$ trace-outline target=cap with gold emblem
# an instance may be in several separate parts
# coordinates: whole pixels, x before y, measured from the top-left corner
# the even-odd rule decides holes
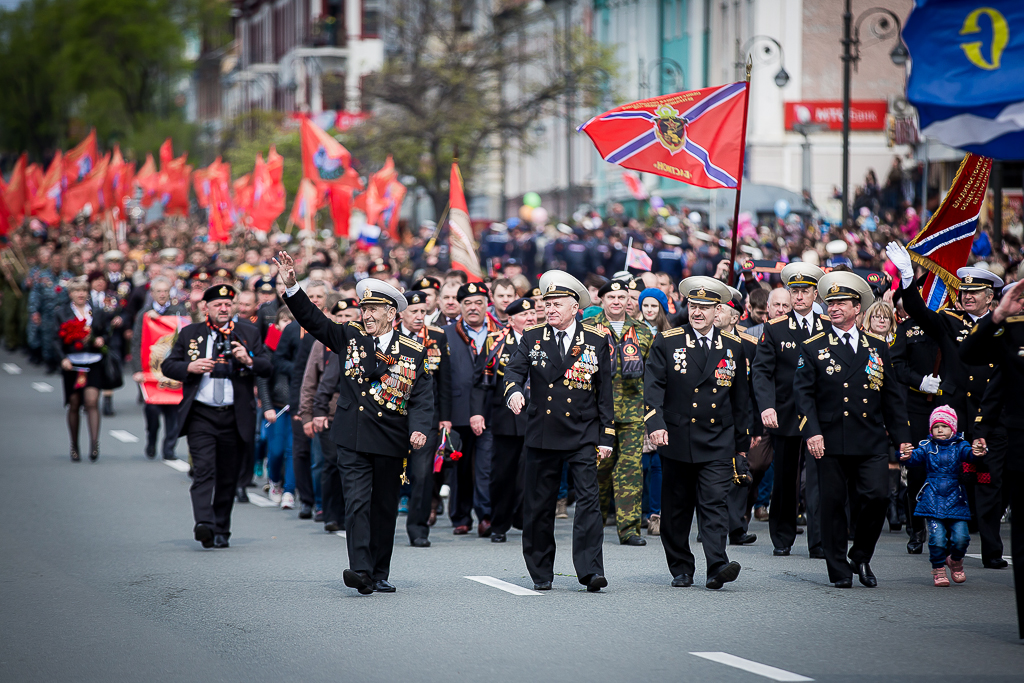
[[[1003,280],[992,272],[976,267],[965,267],[957,270],[956,275],[961,280],[960,291],[978,291],[986,288],[1001,289],[1003,285]]]
[[[407,306],[407,301],[404,295],[391,285],[380,280],[365,278],[357,283],[356,288],[360,306],[373,305],[382,305],[393,306],[401,313]]]
[[[219,284],[207,288],[203,295],[202,300],[206,302],[211,302],[215,300],[224,299],[232,301],[236,298],[237,292],[234,287],[224,284]]]
[[[254,283],[253,288],[255,292],[270,293],[276,293],[276,278],[274,277],[264,276],[257,279]]]
[[[333,316],[343,311],[349,310],[358,307],[360,303],[358,299],[350,298],[339,300],[332,308],[330,312]]]
[[[427,303],[427,296],[421,291],[407,291],[404,295],[409,306]]]
[[[440,291],[442,285],[441,281],[437,278],[429,276],[424,276],[417,281],[411,288],[414,291],[422,291],[432,289]]]
[[[368,272],[371,274],[391,273],[391,267],[390,262],[382,258],[378,258],[369,265]]]
[[[730,294],[730,299],[725,303],[735,310],[742,313],[744,308],[744,297],[739,290],[731,286],[727,286]]]
[[[208,273],[212,279],[213,278],[232,279],[233,276],[231,271],[223,266],[218,267],[214,267],[208,270]]]
[[[607,281],[598,291],[598,296],[603,297],[610,292],[627,292],[639,289],[634,279],[631,276],[628,280],[622,279],[615,279]]]
[[[538,298],[543,296],[543,293],[539,287],[534,287],[529,291],[528,296],[531,298]]]
[[[780,276],[782,281],[785,286],[790,288],[805,287],[816,287],[818,283],[824,274],[822,269],[812,264],[801,262],[794,262],[785,266],[782,270]]]
[[[870,286],[864,279],[854,273],[847,271],[833,271],[822,276],[817,287],[819,296],[826,302],[830,303],[835,301],[848,300],[853,300],[860,303],[864,308],[874,302],[874,296]]]
[[[122,251],[115,249],[107,251],[102,256],[108,261],[123,261],[125,257],[123,252]]]
[[[588,291],[581,282],[567,272],[560,270],[550,270],[543,274],[540,280],[540,289],[544,299],[563,297],[572,297],[578,302],[581,308],[585,308],[591,305],[591,298]]]
[[[460,302],[467,298],[477,296],[482,296],[489,301],[489,292],[485,284],[477,282],[470,282],[460,286],[457,293],[457,300]]]
[[[514,300],[506,309],[506,314],[510,316],[529,311],[536,310],[537,305],[529,298],[524,297]]]
[[[679,285],[680,294],[689,301],[700,304],[719,304],[726,303],[732,298],[728,287],[719,280],[705,276],[692,276],[683,280]]]

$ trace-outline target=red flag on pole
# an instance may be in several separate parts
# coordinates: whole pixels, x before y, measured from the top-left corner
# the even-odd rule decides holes
[[[262,156],[258,154],[252,176],[252,205],[249,211],[248,225],[253,228],[265,232],[269,232],[273,223],[283,212],[285,208],[285,191],[280,179],[280,171],[283,160],[272,147],[267,159],[278,165],[276,170],[268,163],[264,163]],[[278,178],[275,182],[275,172]]]
[[[334,225],[334,233],[336,237],[347,239],[349,236],[350,218],[352,203],[353,189],[349,186],[334,183],[329,190],[330,211]]]
[[[62,199],[63,163],[62,153],[58,149],[31,203],[31,215],[49,226],[57,226],[60,221],[60,207]]]
[[[468,281],[477,282],[482,281],[482,272],[468,212],[468,206],[465,198],[462,179],[457,163],[453,162],[451,169],[450,184],[449,217],[449,250],[452,268],[457,270],[461,270],[467,274]]]
[[[320,205],[320,193],[314,183],[309,178],[303,178],[297,191],[289,219],[288,225],[297,224],[302,229],[311,231],[315,229],[315,215]]]
[[[623,182],[634,198],[639,201],[645,200],[649,198],[649,194],[641,181],[639,174],[625,169],[622,173]]]
[[[65,222],[71,222],[81,213],[85,211],[89,217],[97,217],[107,204],[103,194],[103,190],[109,164],[109,155],[106,155],[87,176],[65,192],[61,208],[61,216]]]
[[[146,159],[143,165],[139,170],[135,178],[135,182],[142,191],[142,198],[141,202],[143,206],[149,207],[156,196],[157,186],[159,179],[154,160],[152,154],[147,153]]]
[[[315,182],[329,182],[341,179],[350,165],[351,157],[347,149],[336,140],[308,119],[303,119],[301,126],[301,144],[303,171],[303,177]]]
[[[20,224],[24,216],[27,202],[29,198],[26,173],[27,165],[27,154],[23,153],[18,159],[10,177],[10,181],[3,192],[3,196],[9,216],[9,221],[15,225]]]
[[[653,264],[651,257],[642,250],[629,246],[626,262],[626,268],[633,268],[645,271],[651,271]]]
[[[83,180],[95,168],[99,161],[95,129],[92,129],[87,137],[64,156],[64,188],[68,188]]]

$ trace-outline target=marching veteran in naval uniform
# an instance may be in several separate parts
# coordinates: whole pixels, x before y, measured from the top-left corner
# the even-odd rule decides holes
[[[412,449],[423,448],[435,423],[432,378],[426,369],[427,353],[423,345],[394,329],[395,316],[407,307],[407,298],[390,284],[370,278],[358,282],[356,289],[362,313],[362,323],[335,324],[310,302],[297,283],[292,258],[282,251],[276,261],[287,289],[284,300],[298,323],[320,342],[337,353],[345,367],[330,436],[336,445],[344,495],[349,568],[342,573],[345,584],[364,594],[397,590],[388,580],[393,549],[400,488],[404,478],[403,461]]]
[[[573,535],[573,561],[579,582],[595,593],[607,585],[603,562],[603,522],[600,512],[597,461],[610,456],[615,439],[610,355],[606,338],[593,326],[577,321],[577,311],[590,305],[589,291],[575,278],[559,269],[544,273],[540,282],[547,322],[526,329],[504,372],[504,393],[507,405],[516,416],[526,409],[523,553],[536,590],[551,590],[555,552],[554,527],[556,502],[563,464],[568,462],[577,495]],[[526,382],[530,381],[530,406],[526,405]]]
[[[687,304],[689,324],[657,334],[651,348],[645,377],[646,427],[654,445],[660,447],[663,471],[661,534],[674,587],[692,586],[696,562],[688,541],[695,509],[700,508],[698,523],[707,562],[706,588],[717,589],[739,577],[740,563],[729,561],[726,551],[729,522],[728,495],[733,484],[733,457],[746,454],[750,443],[751,407],[746,371],[747,365],[740,337],[719,331],[713,324],[720,307],[732,297],[727,286],[712,277],[696,276],[683,280],[678,287]]]
[[[887,340],[857,327],[858,316],[873,300],[872,290],[865,280],[850,272],[835,271],[821,277],[817,288],[820,297],[827,303],[832,330],[817,333],[802,343],[794,381],[799,430],[818,466],[822,539],[829,579],[838,588],[851,588],[853,572],[864,586],[875,587],[878,583],[869,565],[884,522],[888,504],[888,449],[890,441],[904,452],[911,452],[907,410],[896,378],[893,373]],[[847,556],[848,526],[846,507],[850,487],[855,493],[849,501],[856,524],[854,543]]]

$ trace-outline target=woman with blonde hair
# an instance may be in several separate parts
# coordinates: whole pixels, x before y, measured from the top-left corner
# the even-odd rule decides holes
[[[894,340],[897,324],[892,304],[883,300],[877,300],[869,306],[864,315],[863,326],[870,332],[884,338],[891,346]]]

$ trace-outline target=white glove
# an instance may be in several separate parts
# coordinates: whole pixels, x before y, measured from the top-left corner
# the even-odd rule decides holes
[[[894,240],[888,244],[886,248],[886,252],[889,259],[898,269],[901,275],[903,288],[908,288],[914,280],[914,273],[913,264],[909,253],[904,246]]]
[[[920,387],[920,390],[925,393],[933,394],[937,394],[939,390],[941,379],[939,376],[930,374],[923,377]]]

